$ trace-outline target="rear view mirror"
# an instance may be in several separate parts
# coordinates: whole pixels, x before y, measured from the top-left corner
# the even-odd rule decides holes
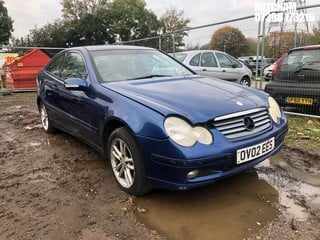
[[[74,90],[83,91],[87,89],[88,87],[88,85],[86,81],[82,79],[78,78],[68,78],[64,83],[64,87],[69,90]]]

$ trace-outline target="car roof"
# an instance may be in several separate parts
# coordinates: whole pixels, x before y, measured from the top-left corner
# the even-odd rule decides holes
[[[289,52],[303,50],[316,50],[320,49],[320,45],[306,45],[308,46],[304,46],[291,49]]]
[[[184,53],[188,53],[186,54],[191,53],[198,53],[209,52],[213,52],[224,53],[224,54],[226,53],[221,51],[215,50],[192,50],[188,51],[184,51],[175,53],[177,54]]]
[[[88,51],[92,51],[109,50],[156,50],[153,48],[146,47],[127,45],[93,45],[89,46],[83,46],[70,48],[68,49],[78,50],[82,50],[84,49]]]

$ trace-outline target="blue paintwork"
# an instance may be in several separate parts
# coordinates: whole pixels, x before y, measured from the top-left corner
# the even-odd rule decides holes
[[[128,82],[115,82],[111,84],[107,84],[108,88],[123,94],[162,113],[163,115],[176,114],[184,117],[193,123],[205,122],[214,117],[257,107],[266,106],[267,99],[267,95],[261,93],[249,88],[244,88],[238,84],[225,83],[218,80],[209,79],[198,75],[193,76],[179,77],[174,77],[163,79],[157,79]],[[239,107],[235,101],[241,101],[244,105]]]
[[[88,73],[87,84],[86,89],[81,91],[68,90],[64,87],[64,82],[48,74],[45,69],[38,74],[38,102],[41,101],[46,105],[50,121],[53,126],[60,129],[81,139],[99,151],[105,154],[105,140],[109,137],[105,135],[104,130],[112,120],[117,120],[129,128],[137,142],[144,160],[150,184],[154,187],[176,189],[185,189],[210,183],[252,167],[277,152],[283,144],[284,136],[287,130],[287,121],[283,113],[279,124],[272,123],[272,127],[258,134],[248,137],[232,140],[226,138],[215,129],[210,129],[214,139],[214,144],[208,146],[198,143],[194,146],[189,148],[179,146],[169,139],[163,127],[164,119],[170,115],[176,115],[185,119],[194,125],[207,123],[215,117],[258,107],[267,107],[268,94],[237,84],[210,79],[196,75],[155,78],[133,81],[112,82],[101,84],[98,80],[88,50],[128,48],[128,47],[110,47],[102,46],[86,48],[76,48],[65,50],[79,52],[85,60]],[[274,136],[276,140],[276,147],[272,152],[262,157],[240,165],[235,164],[236,150],[262,142]],[[193,169],[199,169],[209,172],[205,175],[191,180],[186,179],[187,172]],[[243,102],[243,106],[236,105],[237,101]],[[73,79],[70,83],[82,84]],[[141,48],[129,47],[134,49]]]

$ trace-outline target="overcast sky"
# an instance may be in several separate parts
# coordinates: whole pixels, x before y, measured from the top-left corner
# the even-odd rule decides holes
[[[188,24],[192,27],[213,23],[255,14],[255,3],[275,2],[270,0],[187,0],[145,0],[148,9],[151,10],[159,17],[164,13],[166,9],[172,6],[179,10],[183,10],[186,17],[192,21]],[[32,29],[36,26],[41,27],[45,24],[61,17],[61,0],[4,0],[10,16],[14,19],[14,29],[13,36],[19,38],[28,34],[30,29]],[[208,42],[212,33],[212,29],[209,29],[209,33],[203,30],[198,30],[193,32],[192,37],[188,39],[195,44],[199,43],[203,44]],[[243,31],[248,31],[256,30],[256,25],[253,19],[249,22],[240,22],[238,27]],[[307,5],[320,4],[320,0],[307,0]],[[318,21],[319,19],[319,14],[317,14]],[[315,10],[320,10],[320,7]]]

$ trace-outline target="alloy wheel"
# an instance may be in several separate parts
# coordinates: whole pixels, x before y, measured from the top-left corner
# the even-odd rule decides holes
[[[112,168],[112,169],[117,180],[120,185],[125,188],[129,188],[133,185],[134,181],[135,174],[134,167],[133,155],[132,155],[130,150],[127,145],[123,140],[119,138],[115,138],[111,143],[110,150],[111,152],[110,157]]]
[[[44,105],[41,105],[40,113],[41,121],[43,127],[46,132],[48,129],[49,124],[48,123],[48,117],[46,109]]]

